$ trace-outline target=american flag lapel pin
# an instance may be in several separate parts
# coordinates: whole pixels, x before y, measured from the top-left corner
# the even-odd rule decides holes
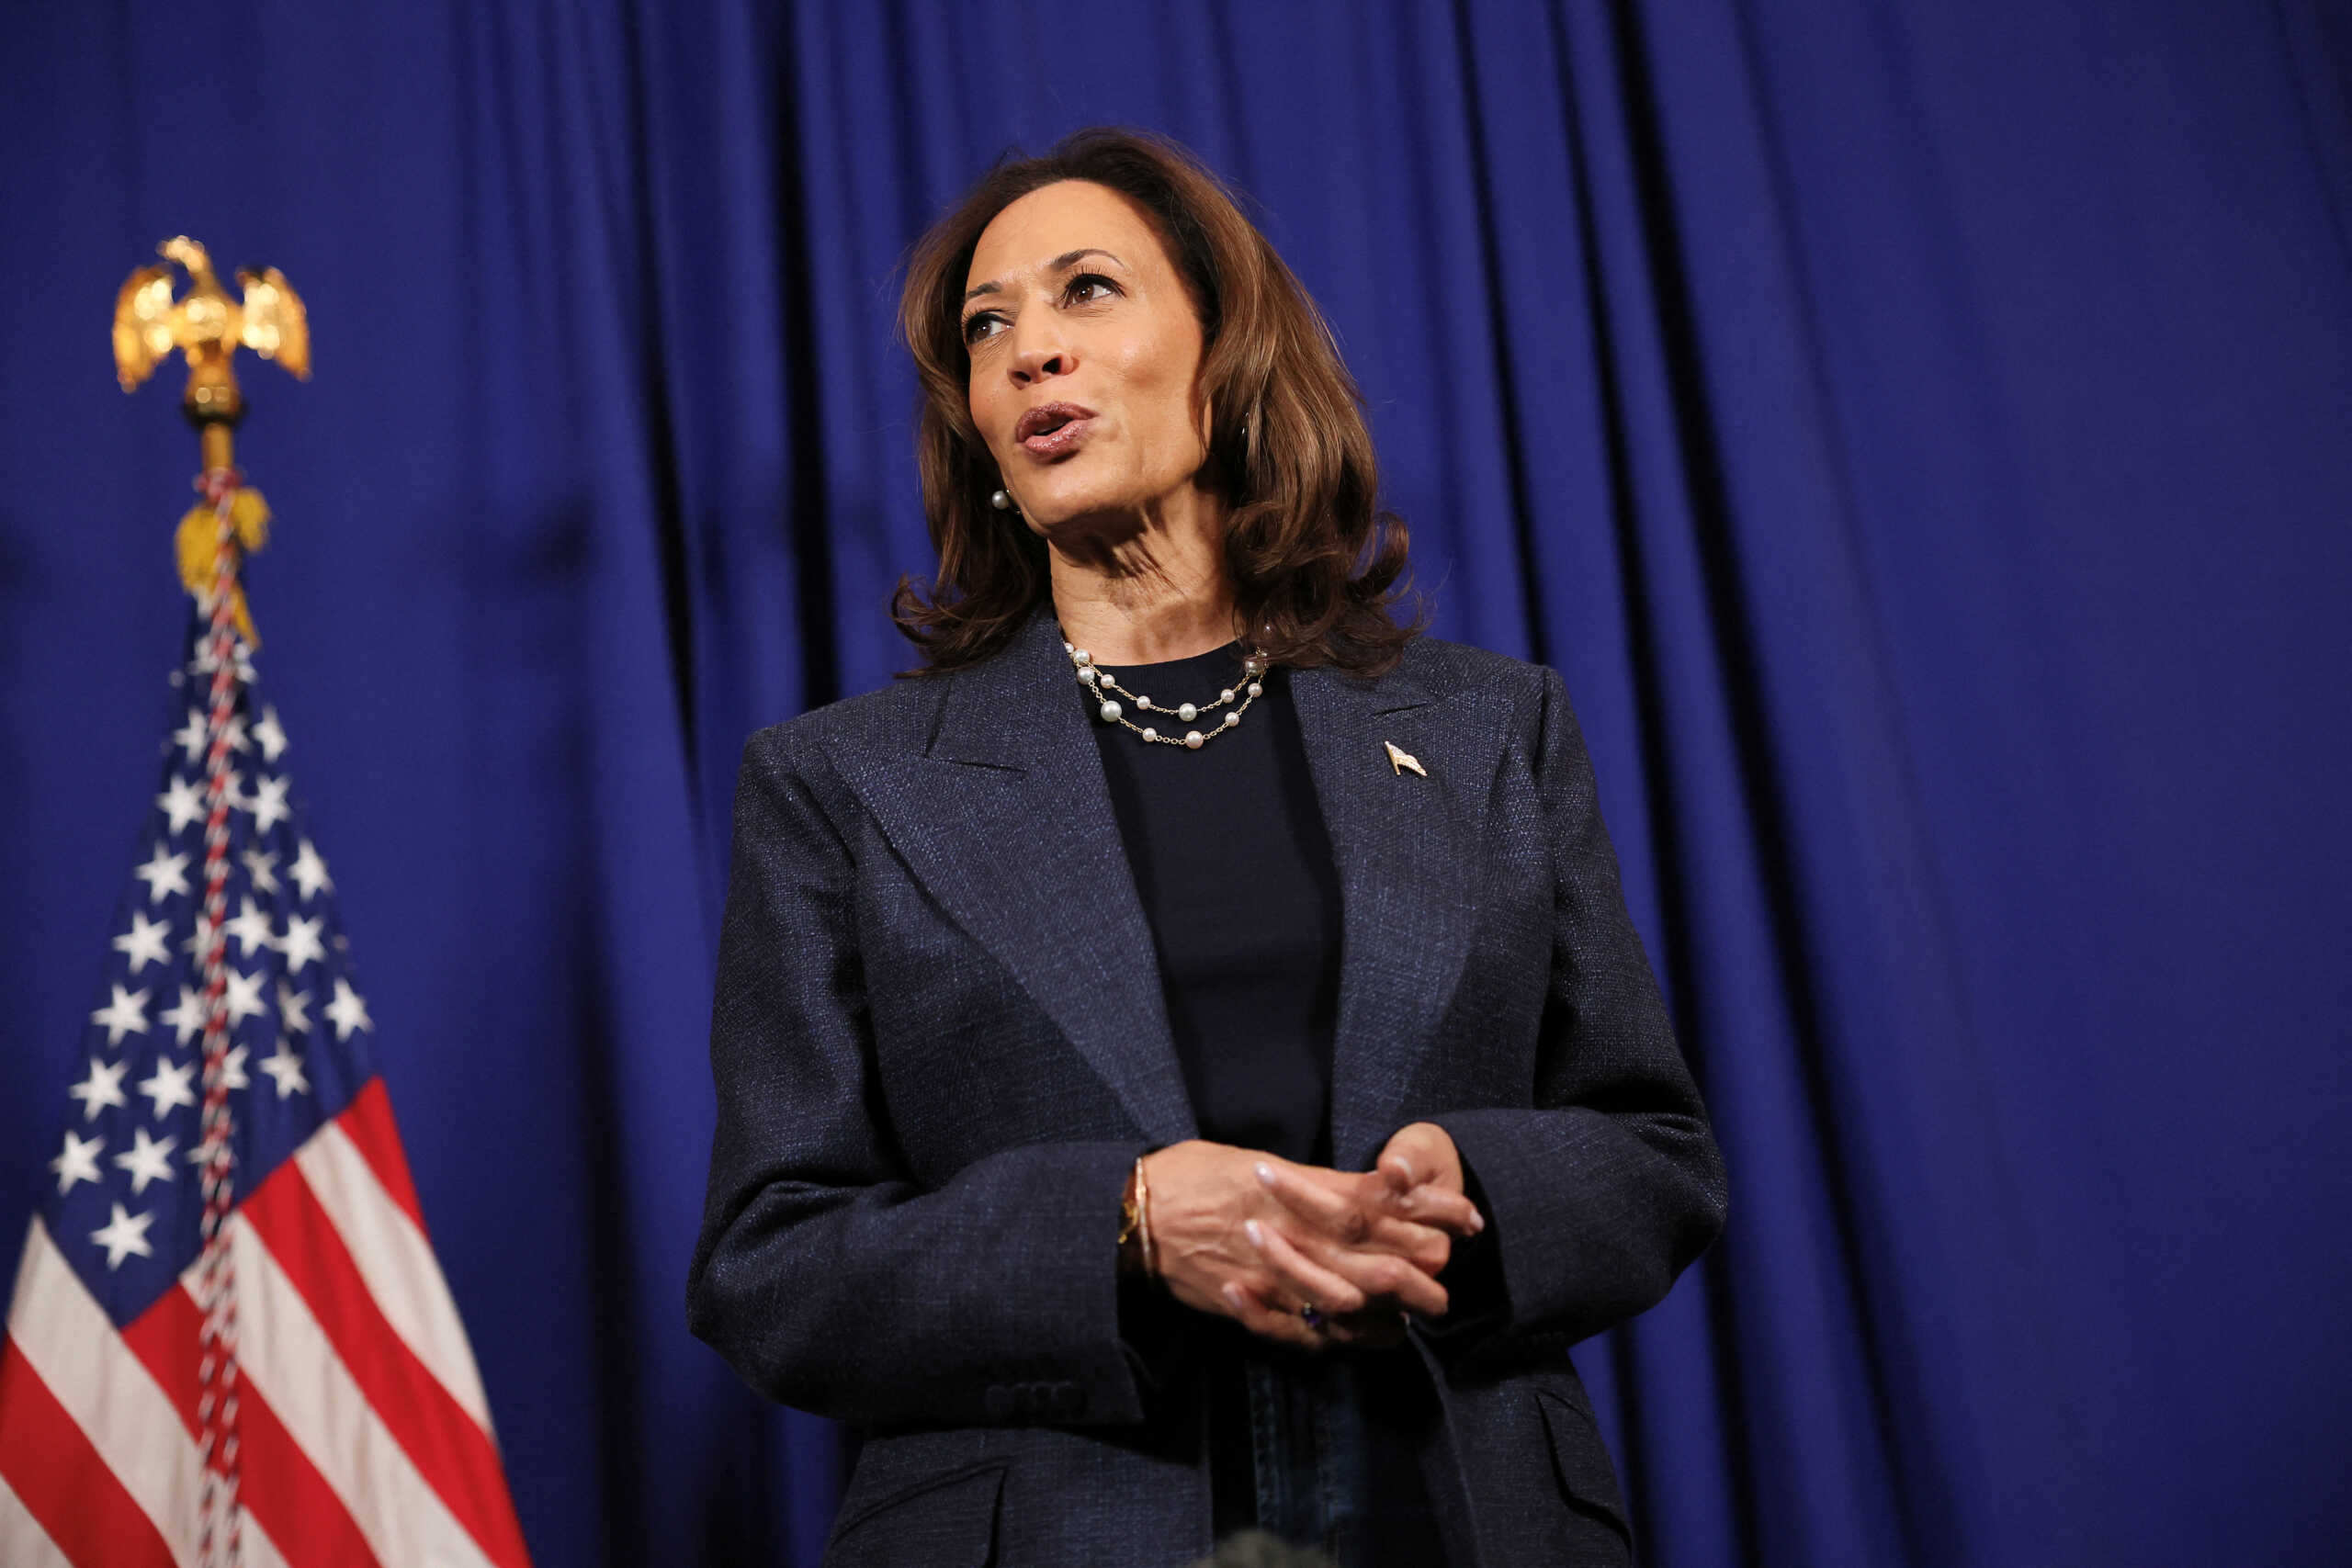
[[[1399,774],[1408,770],[1426,779],[1427,773],[1419,760],[1409,753],[1403,750],[1393,742],[1384,740],[1386,755],[1392,765],[1392,773]]]

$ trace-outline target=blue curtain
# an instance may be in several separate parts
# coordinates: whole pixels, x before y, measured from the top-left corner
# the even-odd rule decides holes
[[[338,886],[426,1213],[476,1343],[529,1540],[541,1564],[814,1564],[840,1477],[834,1432],[759,1404],[683,1327],[683,1283],[713,1115],[703,1048],[734,761],[745,733],[906,666],[884,598],[927,554],[909,452],[912,381],[887,331],[906,244],[1001,150],[1106,120],[1169,130],[1227,175],[1330,315],[1359,378],[1441,633],[1560,667],[1587,728],[1629,891],[1731,1161],[1730,1233],[1656,1312],[1581,1349],[1656,1564],[1998,1565],[2324,1562],[2343,1551],[2352,1297],[2352,840],[2342,806],[2352,734],[2352,23],[2329,1],[1575,0],[1053,6],[1006,0],[752,6],[741,0],[424,0],[405,6],[11,5],[0,62],[0,879],[13,912],[1,954],[0,1233],[20,1235],[52,1148],[163,733],[183,615],[167,546],[196,459],[167,385],[123,398],[104,347],[112,290],[170,232],[284,270],[311,302],[319,371],[307,388],[253,365],[242,459],[281,518],[251,574],[265,686]]]

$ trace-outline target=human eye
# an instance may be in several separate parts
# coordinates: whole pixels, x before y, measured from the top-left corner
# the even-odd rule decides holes
[[[1122,292],[1117,284],[1101,273],[1081,273],[1072,276],[1065,286],[1064,298],[1069,302],[1092,302],[1095,299],[1115,297]],[[1092,292],[1098,288],[1102,291],[1100,295]]]
[[[995,327],[1002,325],[1001,313],[992,310],[974,311],[964,318],[961,329],[962,338],[967,348],[993,335]]]

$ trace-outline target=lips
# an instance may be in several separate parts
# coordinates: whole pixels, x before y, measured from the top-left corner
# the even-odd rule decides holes
[[[1095,416],[1092,410],[1072,403],[1057,401],[1035,406],[1023,412],[1013,431],[1015,442],[1033,456],[1040,458],[1057,457],[1074,449],[1084,436]]]

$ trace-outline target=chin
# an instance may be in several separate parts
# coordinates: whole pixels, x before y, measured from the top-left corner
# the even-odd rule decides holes
[[[1135,496],[1098,492],[1088,487],[1072,487],[1072,491],[1034,498],[1025,511],[1031,526],[1051,542],[1074,543],[1091,538],[1110,542],[1127,537],[1141,530],[1141,499]]]

